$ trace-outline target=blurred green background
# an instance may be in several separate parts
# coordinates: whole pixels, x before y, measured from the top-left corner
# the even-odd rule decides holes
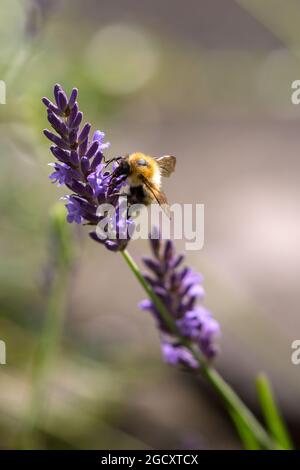
[[[60,344],[41,379],[43,390],[34,397],[35,369],[55,272],[60,271],[55,236],[49,222],[49,211],[64,191],[50,184],[48,162],[52,160],[42,129],[47,126],[42,96],[51,97],[53,84],[58,82],[69,92],[73,86],[79,87],[79,104],[86,120],[105,132],[112,145],[107,155],[112,156],[140,150],[153,155],[174,154],[179,159],[176,174],[164,185],[170,202],[205,203],[205,247],[199,252],[188,252],[188,262],[205,275],[206,303],[223,326],[222,351],[216,366],[256,412],[258,408],[253,379],[260,370],[268,373],[297,445],[300,441],[300,366],[291,365],[291,342],[300,337],[299,300],[300,254],[299,186],[300,108],[291,104],[291,82],[300,78],[300,3],[295,0],[164,0],[141,1],[137,0],[2,0],[0,8],[0,79],[6,81],[6,104],[0,105],[1,170],[0,175],[1,238],[0,291],[0,339],[7,343],[7,365],[0,365],[0,447],[131,449],[240,448],[240,443],[225,413],[201,380],[184,371],[172,369],[161,363],[158,334],[151,316],[139,311],[136,303],[145,296],[120,257],[91,242],[84,227],[72,227],[73,255],[69,282],[62,274],[66,308]],[[149,250],[147,242],[133,242],[129,249],[137,261]]]

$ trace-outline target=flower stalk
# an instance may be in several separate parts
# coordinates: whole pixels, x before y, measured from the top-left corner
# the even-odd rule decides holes
[[[181,335],[177,327],[174,319],[170,314],[160,299],[155,293],[153,289],[143,276],[139,268],[127,250],[120,252],[130,269],[156,307],[159,311],[161,316],[164,321],[175,335],[182,345],[189,349],[193,356],[200,366],[200,372],[208,381],[225,404],[229,413],[232,411],[239,417],[239,419],[255,438],[259,443],[263,449],[274,449],[278,448],[277,444],[268,434],[253,414],[238,396],[230,386],[215,369],[208,364],[197,350],[192,346],[191,342]]]

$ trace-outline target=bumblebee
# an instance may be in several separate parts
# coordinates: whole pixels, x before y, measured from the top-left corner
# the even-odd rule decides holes
[[[161,177],[168,177],[175,171],[176,161],[176,157],[168,155],[160,157],[152,157],[140,152],[136,152],[126,156],[116,158],[118,165],[111,175],[111,181],[110,185],[112,190],[119,180],[127,181],[129,186],[128,198],[130,204],[140,204],[149,205],[153,203],[158,203],[168,213],[168,203],[165,195],[161,188]]]

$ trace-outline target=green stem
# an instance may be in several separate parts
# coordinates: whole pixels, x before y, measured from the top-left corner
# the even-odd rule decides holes
[[[125,251],[121,251],[122,254],[129,267],[132,271],[146,292],[149,297],[153,302],[156,307],[159,311],[165,323],[170,331],[174,334],[178,335],[180,334],[176,325],[173,319],[170,315],[167,309],[158,296],[156,295],[151,287],[145,279],[141,272],[139,268],[127,250],[123,250]]]
[[[268,449],[270,450],[278,448],[277,444],[271,438],[260,423],[249,409],[230,386],[214,368],[210,367],[206,364],[202,364],[201,372],[207,379],[217,393],[223,400],[227,406],[229,412],[232,411],[238,415],[240,420],[252,433],[255,438],[264,449]]]
[[[47,383],[47,379],[61,337],[65,310],[68,279],[69,276],[65,269],[63,271],[56,274],[49,296],[45,314],[45,322],[33,364],[31,390],[26,410],[20,438],[20,445],[22,449],[34,448],[36,444],[36,439],[35,432],[39,427],[39,421],[43,414],[45,403],[45,394]]]
[[[190,342],[185,338],[180,335],[175,321],[159,298],[145,279],[139,268],[130,255],[127,250],[121,252],[127,264],[156,307],[159,311],[164,321],[172,333],[176,335],[180,340],[182,344],[188,348],[199,363],[201,367],[201,372],[225,403],[230,414],[233,412],[239,417],[239,421],[245,425],[264,449],[273,449],[277,448],[276,444],[271,438],[253,414],[229,385],[214,368],[208,365],[199,352],[195,350]]]

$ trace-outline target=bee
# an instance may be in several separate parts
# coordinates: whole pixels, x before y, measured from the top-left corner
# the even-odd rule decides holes
[[[130,204],[140,204],[149,205],[153,203],[158,203],[164,209],[167,214],[169,213],[167,198],[161,188],[161,177],[168,177],[175,171],[176,161],[176,157],[168,155],[159,157],[154,157],[146,155],[140,152],[136,152],[126,156],[114,158],[118,163],[117,168],[112,172],[110,185],[112,190],[119,180],[127,181],[129,186],[128,198]]]

